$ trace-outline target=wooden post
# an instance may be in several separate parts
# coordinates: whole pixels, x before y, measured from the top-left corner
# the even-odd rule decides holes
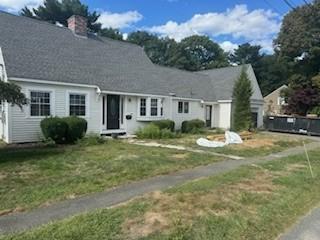
[[[312,168],[309,157],[305,144],[305,143],[303,140],[303,144],[305,152],[309,167],[312,178],[314,178],[314,174]]]

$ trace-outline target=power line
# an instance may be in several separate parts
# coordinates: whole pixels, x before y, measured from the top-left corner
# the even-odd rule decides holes
[[[293,6],[294,5],[290,3],[289,0],[284,0],[284,1],[290,8],[294,10],[296,8]]]
[[[268,0],[264,0],[265,3],[275,11],[281,15],[283,15],[280,11],[271,4]]]
[[[307,6],[312,10],[314,10],[312,8],[312,4],[307,1],[308,0],[303,0],[303,1],[306,5]]]

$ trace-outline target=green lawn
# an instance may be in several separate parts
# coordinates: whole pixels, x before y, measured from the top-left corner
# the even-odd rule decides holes
[[[214,133],[206,132],[202,134],[182,134],[180,138],[174,139],[170,139],[152,140],[160,143],[178,145],[207,151],[211,151],[219,153],[239,156],[244,157],[266,156],[270,154],[279,152],[291,147],[302,146],[302,139],[307,143],[312,141],[308,139],[303,139],[294,135],[286,135],[260,133],[254,134],[253,139],[244,142],[244,144],[230,145],[220,148],[207,148],[199,146],[195,143],[198,138],[205,137],[209,135],[214,135]]]
[[[320,196],[319,192],[320,186],[320,151],[314,151],[310,156],[316,177],[312,180],[304,155],[296,156],[274,161],[268,163],[243,167],[225,174],[198,180],[161,192],[152,193],[121,206],[78,216],[41,227],[35,230],[10,236],[3,237],[2,240],[24,240],[53,239],[57,240],[84,239],[92,240],[99,239],[150,239],[154,240],[167,239],[196,239],[239,240],[255,239],[266,240],[274,239],[283,232],[301,216],[320,203]]]
[[[91,146],[85,146],[79,145],[59,147],[47,147],[24,149],[0,148],[0,215],[5,214],[11,211],[20,211],[51,203],[58,200],[71,198],[88,193],[101,191],[125,183],[157,175],[206,164],[221,160],[221,158],[205,154],[183,153],[181,151],[155,148],[147,148],[128,144],[123,141],[110,140],[106,144]]]

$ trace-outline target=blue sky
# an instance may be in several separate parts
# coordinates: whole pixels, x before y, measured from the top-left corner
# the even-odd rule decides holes
[[[195,34],[207,35],[222,46],[227,51],[231,51],[239,44],[246,42],[262,45],[264,52],[272,52],[272,40],[276,35],[280,28],[282,17],[291,9],[281,0],[224,0],[220,1],[208,0],[82,0],[93,10],[98,10],[101,14],[99,21],[106,27],[119,28],[124,34],[136,30],[146,30],[161,36],[168,36],[179,41],[185,37]],[[0,0],[0,9],[16,13],[23,5],[32,6],[36,6],[42,3],[43,0]],[[288,0],[295,6],[301,5],[304,0]]]

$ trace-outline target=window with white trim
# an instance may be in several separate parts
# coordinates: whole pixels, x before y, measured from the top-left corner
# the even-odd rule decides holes
[[[163,104],[163,99],[159,98],[151,97],[143,97],[138,99],[138,104],[137,113],[138,117],[144,118],[146,119],[151,118],[155,118],[162,117],[164,113]]]
[[[140,101],[140,116],[146,116],[146,98],[141,98]]]
[[[50,96],[50,92],[38,91],[31,91],[30,94],[30,100],[31,98],[30,105],[30,116],[49,116],[51,115]]]
[[[184,113],[189,113],[189,102],[184,102]]]
[[[184,101],[183,103],[183,101],[179,101],[178,104],[178,113],[189,113],[189,102]]]
[[[151,97],[150,110],[150,115],[153,116],[158,116],[158,99],[152,98]]]
[[[86,116],[86,95],[84,94],[75,94],[71,93],[73,94],[69,94],[69,112],[70,116]]]

